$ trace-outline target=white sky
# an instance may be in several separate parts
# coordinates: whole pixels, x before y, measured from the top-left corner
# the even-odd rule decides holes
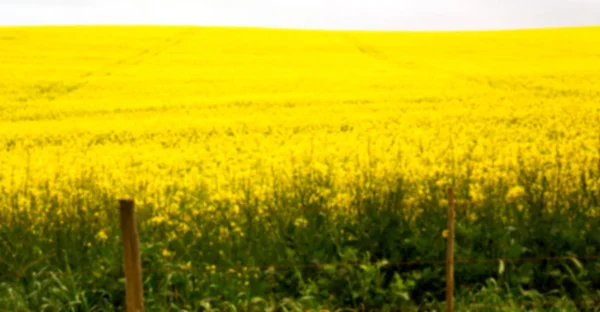
[[[600,25],[600,0],[0,0],[0,25],[83,24],[163,24],[186,25],[242,26],[296,28],[410,30],[441,30],[527,28],[569,26]]]

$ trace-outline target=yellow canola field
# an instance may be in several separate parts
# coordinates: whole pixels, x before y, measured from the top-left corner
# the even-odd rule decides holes
[[[427,180],[443,188],[453,183],[471,186],[459,197],[476,205],[484,200],[484,189],[502,184],[507,186],[506,201],[521,197],[524,187],[547,189],[549,198],[580,191],[600,192],[600,27],[486,32],[351,32],[185,27],[0,27],[0,210],[7,212],[2,219],[11,223],[22,213],[36,211],[29,218],[66,214],[82,199],[93,202],[95,198],[130,196],[161,211],[176,211],[184,201],[194,214],[215,208],[210,204],[226,200],[235,206],[250,197],[269,203],[273,191],[293,192],[309,181],[316,184],[308,198],[336,209],[348,208],[360,189],[383,193],[392,190],[400,177],[410,187],[404,200],[407,207],[428,195]]]

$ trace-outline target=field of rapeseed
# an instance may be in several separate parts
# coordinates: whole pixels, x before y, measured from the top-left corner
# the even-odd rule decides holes
[[[304,310],[414,306],[438,308],[444,299],[444,266],[426,261],[444,260],[446,188],[455,187],[457,198],[456,259],[507,259],[456,265],[457,307],[466,312],[472,303],[487,305],[494,311],[529,311],[536,305],[568,312],[585,303],[599,303],[600,271],[600,155],[600,27],[486,32],[350,32],[178,27],[0,27],[0,311],[120,311],[124,306],[124,289],[116,199],[127,197],[136,199],[148,311]],[[570,256],[559,260],[525,261],[509,259]],[[405,260],[426,262],[404,265]]]

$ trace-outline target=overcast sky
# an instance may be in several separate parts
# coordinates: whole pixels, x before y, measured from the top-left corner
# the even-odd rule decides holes
[[[600,25],[600,0],[0,0],[0,25],[81,24],[153,24],[251,26],[292,28],[349,29],[412,30],[440,30],[528,28],[567,26]]]

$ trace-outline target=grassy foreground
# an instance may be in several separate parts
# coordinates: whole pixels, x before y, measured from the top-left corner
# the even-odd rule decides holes
[[[135,198],[137,204],[148,311],[281,311],[377,309],[418,306],[440,311],[444,298],[444,265],[445,241],[446,189],[453,186],[457,191],[456,259],[505,259],[456,264],[457,308],[461,311],[591,311],[600,306],[600,147],[600,31],[599,27],[524,31],[440,33],[418,32],[342,32],[176,27],[0,27],[0,311],[121,311],[125,300],[116,204],[119,197]]]

